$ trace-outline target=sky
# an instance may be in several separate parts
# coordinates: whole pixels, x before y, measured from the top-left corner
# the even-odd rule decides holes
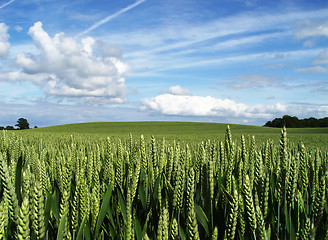
[[[85,0],[81,1],[45,0],[0,0],[0,126],[15,125],[19,117],[27,118],[31,128],[83,122],[126,121],[189,121],[255,125],[260,126],[273,119],[287,114],[301,118],[322,118],[328,116],[328,1],[286,0],[202,0]]]

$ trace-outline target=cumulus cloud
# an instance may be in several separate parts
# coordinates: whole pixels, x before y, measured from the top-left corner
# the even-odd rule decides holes
[[[52,39],[43,28],[41,22],[37,22],[29,29],[28,33],[32,38],[40,54],[31,54],[21,53],[17,55],[16,60],[17,65],[21,67],[24,74],[37,77],[33,83],[40,85],[46,94],[51,96],[69,98],[81,98],[86,101],[90,101],[97,102],[97,98],[102,102],[124,102],[126,91],[125,79],[121,76],[128,70],[128,66],[117,56],[101,55],[97,56],[95,52],[96,48],[101,51],[101,47],[98,46],[96,40],[90,37],[82,38],[80,42],[71,37],[67,36],[63,33],[58,33]]]
[[[47,79],[49,76],[49,74],[42,73],[42,74],[33,75],[18,71],[14,72],[1,72],[0,75],[0,81],[8,81],[12,82],[23,81],[27,81],[32,83],[36,85],[39,85],[43,83],[44,79]]]
[[[169,88],[168,93],[174,95],[189,95],[189,91],[185,89],[181,88],[181,86],[177,85],[175,86],[173,86]]]
[[[147,98],[142,100],[142,109],[149,109],[167,115],[196,116],[211,117],[234,117],[257,118],[269,118],[278,113],[282,113],[286,112],[286,106],[279,103],[272,105],[265,105],[259,104],[252,107],[242,103],[237,103],[230,99],[220,99],[209,96],[205,97],[201,96],[181,95],[176,95],[167,93],[165,94],[161,94],[152,98]]]
[[[9,52],[10,44],[8,40],[9,38],[9,34],[7,33],[8,29],[8,26],[6,24],[2,23],[0,23],[0,58],[3,58],[7,56]]]
[[[101,40],[97,40],[97,47],[98,45],[100,49],[100,53],[102,57],[113,57],[121,59],[123,54],[121,50],[117,47],[108,45],[102,41]]]

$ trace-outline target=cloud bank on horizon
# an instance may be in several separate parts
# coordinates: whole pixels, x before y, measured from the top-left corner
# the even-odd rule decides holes
[[[313,116],[319,118],[328,116],[328,3],[322,0],[312,4],[307,1],[272,2],[244,1],[235,0],[230,3],[219,0],[201,2],[197,1],[157,2],[142,0],[134,1],[128,0],[115,3],[85,1],[79,4],[62,2],[52,1],[19,2],[20,1],[0,1],[0,107],[0,125],[10,125],[20,117],[29,118],[40,126],[89,121],[123,121],[156,120],[227,122],[262,125],[267,121],[285,114],[294,115],[300,118]],[[50,13],[44,9],[57,9]]]

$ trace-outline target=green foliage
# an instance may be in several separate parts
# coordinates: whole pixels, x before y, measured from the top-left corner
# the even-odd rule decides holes
[[[239,239],[326,239],[328,220],[327,190],[328,172],[328,153],[322,148],[311,148],[304,143],[296,144],[289,139],[291,134],[284,129],[277,137],[281,141],[261,141],[244,133],[240,140],[232,135],[235,125],[225,129],[223,137],[193,140],[175,138],[171,140],[146,133],[139,138],[133,138],[131,133],[120,137],[116,136],[77,134],[72,135],[55,133],[50,134],[41,131],[27,132],[22,131],[4,132],[0,135],[0,239],[7,239]]]
[[[275,118],[274,120],[266,122],[267,123],[263,126],[270,127],[282,128],[285,127],[292,128],[296,128],[313,127],[311,128],[320,127],[328,127],[328,117],[318,119],[311,117],[312,118],[298,119],[296,116],[292,117],[288,115],[285,115],[281,118]]]
[[[208,139],[212,141],[217,140],[221,141],[225,139],[227,125],[218,123],[184,122],[99,122],[95,123],[86,123],[72,124],[32,129],[27,132],[30,135],[36,133],[48,136],[48,134],[68,137],[72,135],[79,136],[92,140],[99,138],[105,138],[110,137],[111,141],[116,142],[123,138],[127,139],[130,133],[136,137],[143,135],[145,139],[149,140],[153,135],[157,140],[164,138],[168,143],[173,141],[194,144],[199,143]],[[296,144],[301,140],[307,147],[316,148],[323,148],[328,152],[328,147],[326,143],[328,140],[328,127],[324,128],[292,128],[288,129],[288,139]],[[238,142],[241,135],[245,135],[245,140],[249,140],[254,135],[257,143],[266,142],[269,138],[278,145],[280,136],[280,129],[276,128],[262,127],[232,124],[229,129],[234,133],[231,137],[231,141]],[[20,131],[15,134],[24,134],[26,131]]]
[[[29,124],[27,120],[28,119],[23,118],[19,118],[17,121],[17,124],[14,126],[17,126],[20,130],[25,129],[29,129]]]

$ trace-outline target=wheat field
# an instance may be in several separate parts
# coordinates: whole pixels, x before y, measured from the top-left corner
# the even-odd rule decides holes
[[[256,137],[232,136],[231,128],[227,125],[223,141],[210,139],[190,142],[151,136],[147,137],[130,134],[126,137],[112,139],[108,137],[89,138],[83,135],[37,134],[18,134],[14,132],[2,131],[0,137],[0,239],[255,239],[328,239],[328,208],[327,203],[328,155],[326,151],[315,148],[308,148],[302,141],[297,144],[289,142],[286,129],[281,130],[278,143],[271,140],[257,142]]]

